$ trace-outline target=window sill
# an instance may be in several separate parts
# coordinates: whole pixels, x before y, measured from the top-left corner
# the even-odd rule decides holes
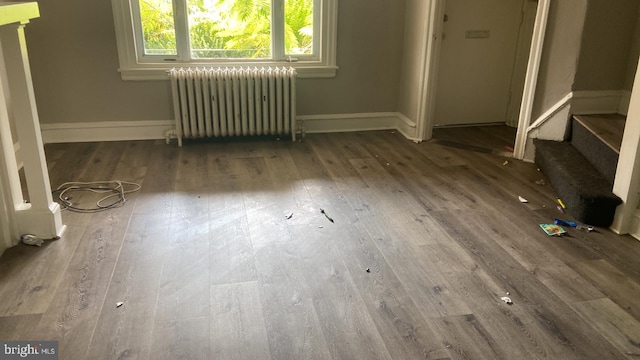
[[[167,71],[174,67],[189,67],[189,64],[177,64],[172,64],[162,65],[155,67],[123,68],[118,70],[120,73],[123,80],[131,80],[135,81],[146,80],[168,80]],[[336,66],[301,65],[300,63],[284,63],[282,64],[275,64],[255,65],[258,66],[293,66],[297,72],[298,78],[328,78],[335,77],[338,67]],[[191,67],[200,67],[211,66],[218,67],[218,65],[209,64],[209,65],[198,64],[198,65],[193,64]],[[229,68],[237,64],[228,64]],[[220,65],[220,67],[225,67],[225,65]]]

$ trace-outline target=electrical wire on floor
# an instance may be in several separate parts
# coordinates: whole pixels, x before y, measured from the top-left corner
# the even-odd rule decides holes
[[[57,189],[53,191],[54,198],[57,198],[64,209],[76,212],[85,213],[93,213],[123,206],[126,201],[125,195],[140,190],[141,185],[131,182],[115,180],[109,181],[83,182],[67,182],[60,185]],[[100,194],[109,194],[98,200],[94,208],[83,208],[75,206],[71,201],[70,193],[75,191],[87,191]]]

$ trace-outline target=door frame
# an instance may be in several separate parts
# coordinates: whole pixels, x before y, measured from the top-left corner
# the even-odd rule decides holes
[[[431,138],[434,124],[435,101],[437,94],[437,85],[439,61],[441,54],[442,33],[444,12],[446,0],[432,0],[428,16],[428,31],[427,42],[423,59],[424,71],[420,89],[425,96],[420,97],[418,106],[417,137],[427,141]],[[539,0],[538,3],[528,62],[515,142],[513,157],[523,160],[527,139],[527,129],[531,121],[533,104],[542,54],[551,0]]]

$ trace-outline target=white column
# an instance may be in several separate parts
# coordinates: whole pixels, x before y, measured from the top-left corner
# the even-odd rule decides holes
[[[4,65],[3,74],[7,79],[11,104],[11,111],[15,122],[17,134],[20,145],[30,204],[23,204],[19,180],[16,188],[17,168],[15,164],[15,153],[12,161],[6,152],[9,146],[3,138],[4,157],[6,161],[9,173],[15,170],[15,174],[8,174],[10,187],[18,222],[18,227],[21,234],[30,233],[42,238],[50,238],[61,235],[65,228],[62,223],[60,206],[52,200],[51,190],[32,82],[24,33],[24,24],[14,23],[0,27],[0,41],[4,58]],[[7,113],[5,104],[0,110],[0,117]],[[14,142],[10,142],[12,150]],[[2,129],[3,135],[6,131]]]
[[[7,248],[16,244],[20,235],[17,218],[17,208],[22,206],[23,200],[14,147],[10,126],[5,93],[4,86],[0,86],[0,195],[0,254]],[[0,55],[0,64],[4,63]]]
[[[613,190],[613,192],[623,200],[622,204],[618,206],[614,220],[611,229],[620,234],[624,234],[629,233],[634,225],[634,221],[635,215],[638,209],[640,178],[640,63],[639,65],[632,91],[631,99],[622,141]]]

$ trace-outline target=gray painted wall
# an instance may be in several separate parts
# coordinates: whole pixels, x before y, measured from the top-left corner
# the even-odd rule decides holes
[[[627,78],[627,70],[634,31],[638,17],[638,9],[640,2],[636,0],[589,0],[584,30],[582,37],[578,66],[573,90],[619,90],[624,88]]]
[[[587,0],[574,0],[572,1],[551,1],[550,5],[547,29],[545,35],[544,44],[532,113],[532,121],[572,91],[579,58],[582,33],[587,12]]]
[[[112,13],[110,1],[40,0],[41,18],[33,20],[26,28],[32,72],[41,123],[153,120],[173,119],[168,82],[161,81],[122,81],[117,70],[118,64]],[[298,87],[298,112],[302,115],[400,111],[415,120],[416,86],[421,64],[415,56],[421,37],[414,32],[422,27],[421,18],[417,15],[426,2],[421,0],[352,0],[339,2],[338,57],[339,71],[334,79],[300,79]],[[574,0],[570,1],[552,1],[533,113],[534,119],[573,89],[630,89],[640,48],[640,27],[636,0],[615,0],[619,5],[635,7],[634,11],[608,10],[609,0]],[[619,28],[602,30],[608,32],[619,32],[633,24],[636,35],[620,47],[608,49],[616,52],[616,65],[628,53],[624,66],[613,66],[602,58],[579,61],[583,56],[597,52],[599,44],[606,46],[617,43],[600,36],[601,21],[597,13],[605,10],[609,19],[625,18]],[[601,78],[598,73],[603,65],[614,74],[613,79]],[[592,7],[589,13],[589,23],[582,42],[582,33],[587,17],[587,2]]]
[[[628,63],[627,68],[624,90],[631,91],[633,86],[634,81],[640,55],[640,6],[638,9],[635,29],[631,43],[630,54]]]
[[[118,62],[111,1],[62,0],[39,0],[41,17],[27,26],[26,33],[39,115],[42,123],[154,120],[168,120],[173,118],[168,81],[123,81],[117,71]],[[351,0],[339,2],[338,46],[337,62],[340,68],[336,77],[328,79],[300,79],[298,83],[298,114],[303,115],[396,111],[404,32],[405,0]]]

